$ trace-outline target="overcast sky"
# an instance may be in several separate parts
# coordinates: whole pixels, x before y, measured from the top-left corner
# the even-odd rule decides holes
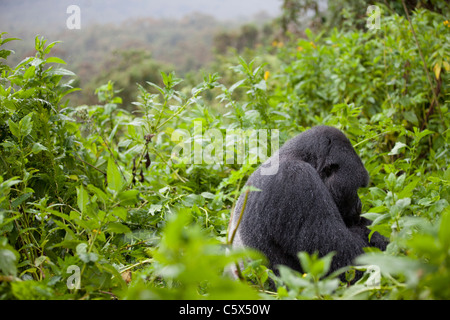
[[[179,18],[194,12],[199,12],[212,15],[221,20],[228,20],[236,18],[251,17],[263,11],[274,17],[279,14],[282,0],[0,0],[0,30],[4,29],[12,24],[18,28],[23,25],[29,27],[51,26],[55,28],[64,27],[68,17],[67,8],[71,5],[78,5],[81,11],[81,20],[84,25],[95,23],[115,22],[119,23],[129,18],[147,17],[160,18]]]

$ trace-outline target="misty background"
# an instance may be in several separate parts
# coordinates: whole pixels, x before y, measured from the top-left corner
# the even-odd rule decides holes
[[[161,71],[173,72],[189,81],[195,82],[206,73],[213,73],[223,69],[223,56],[235,57],[262,50],[275,41],[280,33],[280,18],[285,0],[149,0],[38,0],[0,0],[0,32],[7,32],[6,36],[21,39],[7,43],[4,47],[16,52],[5,62],[13,68],[26,58],[36,54],[34,46],[36,36],[47,39],[47,44],[56,41],[62,41],[51,50],[51,55],[61,58],[68,63],[63,67],[75,73],[77,77],[72,86],[80,87],[83,91],[72,94],[70,99],[76,104],[96,104],[98,100],[94,92],[97,88],[110,80],[114,82],[125,105],[129,105],[137,95],[137,83],[144,84],[148,81],[161,85]],[[67,22],[72,13],[67,13],[67,8],[71,5],[77,5],[80,9],[81,24],[79,29],[68,29]],[[326,7],[327,0],[317,2],[319,7]],[[308,20],[301,18],[300,22]]]
[[[280,12],[281,0],[225,0],[129,0],[125,1],[121,0],[33,0],[0,0],[0,28],[11,27],[18,30],[32,27],[39,32],[65,28],[67,19],[66,8],[70,5],[77,5],[81,8],[82,16],[82,26],[107,23],[120,23],[129,19],[150,17],[160,19],[178,19],[195,12],[210,15],[219,20],[249,19],[254,15],[263,11],[273,17],[277,16]]]

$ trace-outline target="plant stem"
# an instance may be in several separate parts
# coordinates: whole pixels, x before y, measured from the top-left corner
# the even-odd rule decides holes
[[[428,113],[428,115],[430,115],[435,103],[438,108],[439,112],[441,112],[439,106],[438,99],[436,95],[436,90],[433,85],[429,74],[427,65],[425,60],[420,46],[417,37],[411,20],[404,0],[402,0],[402,3],[407,19],[409,22],[413,36],[421,58],[426,75],[427,79],[433,95],[433,99],[431,103],[430,104],[430,109]],[[423,130],[425,125],[428,120],[428,117],[427,117],[422,127],[422,131]]]
[[[248,195],[250,190],[248,189],[247,188],[245,195],[244,201],[240,214],[239,218],[237,222],[236,226],[233,231],[231,237],[228,241],[228,244],[232,244],[236,234],[238,228],[241,222],[246,205],[248,197]],[[230,224],[231,226],[231,223]]]

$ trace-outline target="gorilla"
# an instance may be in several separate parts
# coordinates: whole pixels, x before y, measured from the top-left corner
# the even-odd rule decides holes
[[[367,186],[369,179],[368,173],[347,137],[336,128],[325,126],[317,126],[302,133],[285,143],[278,151],[278,172],[265,176],[261,171],[273,157],[260,166],[248,179],[247,185],[257,188],[261,191],[249,191],[246,204],[232,243],[233,247],[250,247],[263,253],[268,258],[269,266],[277,275],[277,265],[285,265],[295,270],[302,272],[297,253],[303,251],[310,253],[318,252],[319,256],[323,256],[333,251],[335,252],[329,273],[351,264],[357,256],[363,253],[363,248],[371,246],[384,250],[388,243],[387,239],[375,232],[369,240],[370,231],[367,227],[371,221],[361,217],[361,202],[357,194],[358,188]],[[230,230],[234,231],[241,215],[245,194],[241,194],[238,200],[230,222]]]

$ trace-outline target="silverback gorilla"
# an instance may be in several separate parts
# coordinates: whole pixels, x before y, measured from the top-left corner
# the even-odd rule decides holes
[[[304,132],[288,141],[280,149],[278,155],[278,171],[271,175],[262,175],[261,170],[271,159],[257,169],[250,177],[247,184],[262,190],[249,192],[245,208],[233,242],[233,247],[245,246],[256,249],[265,254],[269,261],[269,267],[277,273],[276,265],[285,265],[295,270],[302,272],[297,253],[303,251],[310,253],[318,252],[321,257],[332,251],[336,253],[332,260],[330,272],[351,264],[357,256],[363,253],[363,247],[373,246],[385,250],[388,241],[378,233],[374,233],[369,241],[369,220],[361,217],[361,203],[357,193],[358,188],[367,186],[369,179],[368,173],[346,136],[337,129],[325,126],[318,126]],[[234,230],[242,210],[245,194],[239,197],[232,219],[230,230]]]

